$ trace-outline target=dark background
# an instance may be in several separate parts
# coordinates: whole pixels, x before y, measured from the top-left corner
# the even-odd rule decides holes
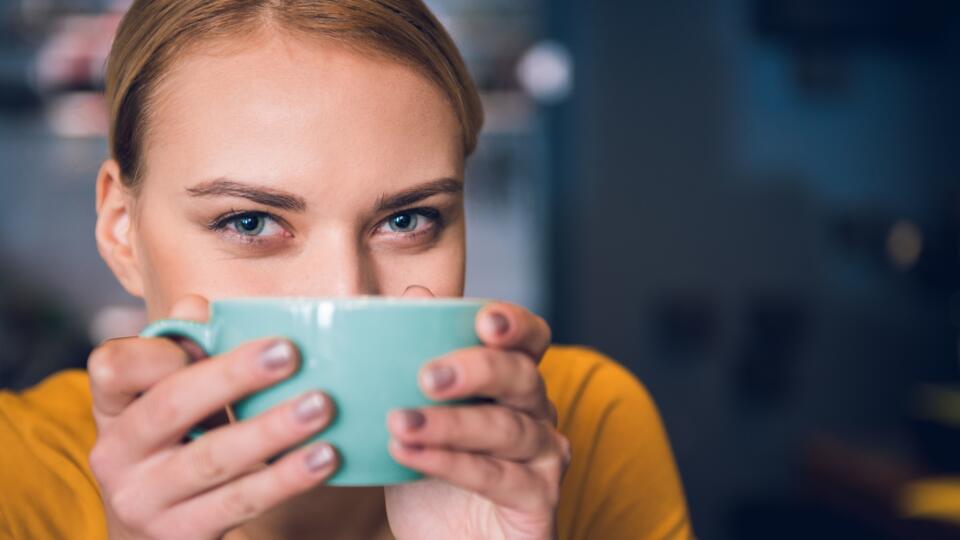
[[[488,126],[468,173],[468,294],[515,300],[548,317],[557,342],[591,345],[628,366],[644,382],[660,406],[684,482],[695,528],[702,539],[812,538],[957,538],[949,521],[910,518],[901,499],[917,479],[960,471],[960,406],[931,406],[932,396],[956,396],[960,310],[960,104],[960,10],[948,1],[759,0],[697,1],[436,1],[430,2],[456,37],[485,95]],[[91,343],[136,324],[139,306],[119,289],[96,254],[93,238],[93,176],[106,151],[97,72],[120,1],[6,1],[0,15],[0,386],[23,388],[62,366],[82,366]],[[538,95],[517,68],[533,49],[555,51],[573,86],[551,97]]]
[[[575,59],[577,89],[568,103],[551,112],[556,211],[552,231],[554,327],[560,340],[593,344],[631,367],[654,393],[666,421],[686,485],[696,528],[705,538],[920,537],[928,533],[890,521],[899,478],[929,464],[927,453],[948,452],[951,434],[923,428],[910,412],[924,382],[953,383],[957,375],[958,195],[958,21],[956,3],[761,0],[716,2],[679,1],[659,2],[559,2],[550,18],[557,35],[571,46]],[[923,244],[913,261],[897,262],[904,241]]]

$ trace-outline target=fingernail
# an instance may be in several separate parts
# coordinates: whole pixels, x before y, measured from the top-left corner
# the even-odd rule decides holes
[[[328,444],[319,444],[307,453],[305,459],[305,464],[308,470],[312,472],[318,472],[331,464],[334,459],[334,451]]]
[[[446,365],[438,365],[430,368],[426,371],[424,379],[427,387],[435,391],[447,389],[453,385],[456,376],[453,368]]]
[[[259,359],[262,366],[269,370],[278,370],[287,367],[292,361],[296,353],[291,343],[284,340],[280,340],[271,345],[262,352]]]
[[[505,334],[509,327],[509,323],[506,317],[499,313],[493,313],[488,317],[490,321],[489,325],[493,328],[495,335],[501,336]]]
[[[426,421],[425,415],[420,411],[413,409],[402,410],[403,422],[404,426],[407,431],[416,431],[424,425]]]
[[[325,402],[322,395],[318,392],[313,392],[300,399],[294,408],[294,414],[298,421],[302,423],[308,423],[318,418],[323,414],[325,407]]]

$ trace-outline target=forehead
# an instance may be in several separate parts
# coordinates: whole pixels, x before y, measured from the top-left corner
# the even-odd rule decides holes
[[[321,178],[349,181],[353,187],[399,185],[436,177],[462,174],[463,153],[459,122],[441,90],[416,69],[376,54],[365,53],[330,41],[271,32],[231,43],[229,47],[203,48],[179,57],[154,94],[143,155],[148,177],[201,180],[215,177],[256,178],[260,183],[297,182],[312,186]]]

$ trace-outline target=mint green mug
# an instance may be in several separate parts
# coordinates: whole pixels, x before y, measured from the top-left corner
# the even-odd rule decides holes
[[[476,313],[490,300],[475,298],[410,298],[359,296],[340,298],[237,298],[212,301],[209,321],[205,324],[173,319],[154,321],[140,335],[146,337],[181,336],[191,339],[212,356],[226,352],[249,340],[267,337],[289,338],[300,350],[301,365],[297,373],[273,386],[250,395],[233,405],[234,416],[240,421],[253,417],[280,403],[310,390],[321,390],[330,396],[336,405],[336,417],[326,429],[305,443],[323,439],[335,446],[340,454],[340,467],[326,484],[344,486],[386,485],[421,479],[423,474],[396,463],[388,452],[387,414],[391,409],[423,407],[436,404],[424,396],[417,383],[417,375],[422,365],[434,358],[458,349],[481,344],[475,332]]]

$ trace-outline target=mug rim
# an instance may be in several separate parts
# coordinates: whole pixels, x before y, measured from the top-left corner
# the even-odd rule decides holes
[[[211,306],[216,305],[282,304],[291,303],[317,305],[332,305],[338,308],[353,308],[363,306],[412,306],[435,305],[449,306],[478,305],[494,302],[492,299],[480,297],[392,297],[375,295],[361,295],[357,296],[334,297],[286,296],[264,296],[230,297],[211,300]]]

